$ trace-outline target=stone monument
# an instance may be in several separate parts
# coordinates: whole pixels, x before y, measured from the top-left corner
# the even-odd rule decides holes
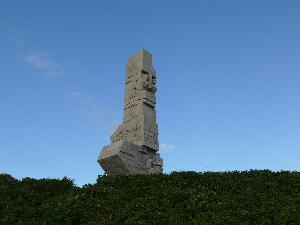
[[[159,148],[158,137],[158,126],[156,122],[156,112],[155,108],[156,102],[156,72],[152,64],[152,55],[144,49],[141,50],[129,58],[126,67],[124,106],[123,122],[110,137],[111,144],[103,148],[97,160],[107,175],[118,175],[145,174],[162,173],[163,162],[158,152]]]

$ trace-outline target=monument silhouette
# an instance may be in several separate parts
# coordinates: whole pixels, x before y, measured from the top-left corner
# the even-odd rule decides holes
[[[163,167],[163,162],[158,152],[159,148],[158,135],[158,126],[156,122],[156,112],[155,108],[156,102],[156,71],[152,64],[152,56],[146,49],[142,49],[129,58],[126,67],[124,107],[123,122],[110,137],[111,143],[110,145],[103,147],[98,158],[99,163],[107,175],[119,175],[142,174],[162,173]]]

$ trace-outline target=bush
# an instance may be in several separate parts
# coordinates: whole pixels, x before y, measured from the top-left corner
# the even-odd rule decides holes
[[[300,173],[283,171],[277,172],[252,170],[240,172],[206,172],[202,173],[190,172],[174,172],[169,174],[151,175],[117,176],[113,177],[99,176],[95,185],[86,185],[81,188],[76,187],[71,179],[43,179],[39,180],[28,178],[19,181],[6,174],[0,174],[0,224],[116,224],[203,224],[300,224],[300,199],[299,195]]]

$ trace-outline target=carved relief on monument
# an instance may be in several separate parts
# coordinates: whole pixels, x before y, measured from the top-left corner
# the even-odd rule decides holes
[[[138,89],[142,90],[146,90],[150,92],[156,92],[156,77],[148,72],[144,70],[142,70],[141,73],[141,77],[139,78],[137,83]]]

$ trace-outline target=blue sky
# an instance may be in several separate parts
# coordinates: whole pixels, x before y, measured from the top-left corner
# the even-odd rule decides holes
[[[159,137],[165,172],[190,170],[199,171],[220,171],[258,169],[285,170],[300,170],[300,1],[191,1],[159,0],[101,1],[21,1],[1,0],[0,8],[0,172],[8,173],[18,178],[29,177],[39,178],[48,177],[54,178],[71,177],[79,185],[93,182],[103,171],[96,162],[100,149],[109,143],[109,136],[122,119],[125,66],[128,57],[140,49],[145,48],[153,54],[153,62],[157,72],[158,85],[157,100],[157,118],[159,126]]]

